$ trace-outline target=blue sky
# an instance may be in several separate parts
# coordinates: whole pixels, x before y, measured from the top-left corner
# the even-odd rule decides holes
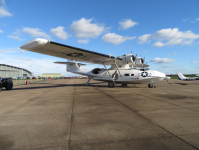
[[[179,71],[186,74],[193,73],[198,74],[199,66],[199,2],[198,0],[166,0],[168,1],[154,0],[150,1],[146,0],[129,1],[125,0],[112,0],[108,1],[102,0],[98,1],[88,0],[84,1],[80,0],[72,1],[59,0],[59,1],[50,0],[46,1],[36,0],[32,1],[22,0],[0,0],[0,63],[12,65],[28,69],[34,73],[34,75],[39,75],[43,73],[50,73],[58,72],[69,76],[73,74],[67,73],[64,65],[53,64],[54,61],[66,61],[66,60],[54,57],[43,55],[21,50],[18,48],[23,44],[35,38],[44,38],[56,42],[68,45],[115,56],[127,54],[132,50],[133,54],[144,57],[152,70],[157,70],[169,74],[174,74]],[[90,69],[103,66],[97,65],[89,65],[84,68]]]

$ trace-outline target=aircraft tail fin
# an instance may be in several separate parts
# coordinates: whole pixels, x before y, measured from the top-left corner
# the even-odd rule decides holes
[[[178,72],[177,73],[179,80],[182,80],[187,78],[182,74],[183,73]]]

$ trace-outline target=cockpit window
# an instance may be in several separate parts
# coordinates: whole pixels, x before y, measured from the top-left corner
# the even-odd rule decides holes
[[[129,76],[129,74],[125,74],[125,76]]]
[[[134,76],[134,74],[131,74],[131,76]]]

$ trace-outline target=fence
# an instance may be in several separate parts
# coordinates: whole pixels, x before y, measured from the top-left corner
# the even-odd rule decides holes
[[[36,83],[49,81],[49,80],[48,78],[43,78],[45,79],[24,79],[12,80],[13,82],[13,86],[26,85],[26,81],[28,81],[28,84],[35,84]],[[51,78],[50,80],[54,80],[59,80],[59,78]]]

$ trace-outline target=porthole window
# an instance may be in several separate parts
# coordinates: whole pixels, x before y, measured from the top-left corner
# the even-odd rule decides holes
[[[125,76],[129,76],[129,74],[125,74]]]

